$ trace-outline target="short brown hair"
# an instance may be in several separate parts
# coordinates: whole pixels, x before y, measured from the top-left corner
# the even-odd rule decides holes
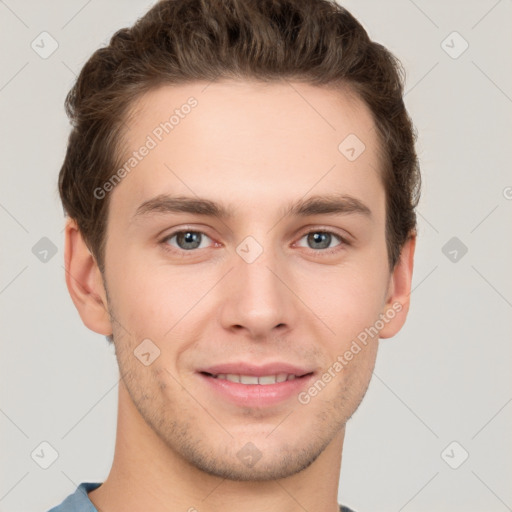
[[[76,221],[84,239],[103,271],[104,264],[105,235],[108,216],[109,197],[97,198],[93,191],[109,180],[121,164],[123,127],[134,100],[157,86],[223,79],[254,79],[268,82],[290,79],[314,85],[347,86],[363,100],[371,110],[383,151],[382,178],[386,195],[386,235],[389,265],[392,270],[398,260],[402,246],[416,230],[416,208],[420,191],[420,173],[415,149],[416,133],[403,102],[403,69],[399,61],[383,46],[371,40],[361,24],[345,9],[332,0],[161,0],[130,28],[121,29],[113,35],[108,46],[98,49],[87,61],[66,99],[66,111],[72,123],[66,154],[59,176],[59,189],[65,212]]]

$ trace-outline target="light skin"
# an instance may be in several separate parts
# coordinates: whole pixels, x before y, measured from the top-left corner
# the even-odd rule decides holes
[[[72,219],[66,226],[66,279],[70,294],[86,327],[98,333],[113,336],[120,370],[118,421],[114,461],[108,479],[88,496],[96,507],[104,512],[191,510],[206,512],[258,511],[296,512],[306,510],[337,512],[338,489],[345,425],[365,394],[374,366],[379,339],[394,336],[404,324],[409,305],[415,240],[412,236],[402,249],[400,260],[393,270],[389,270],[385,233],[385,194],[380,174],[382,162],[376,129],[368,108],[350,92],[292,82],[268,84],[225,81],[161,87],[138,99],[125,137],[127,154],[140,146],[158,125],[193,95],[199,104],[111,191],[103,276]],[[357,336],[396,305],[402,307],[307,405],[299,402],[297,394],[271,405],[239,406],[215,391],[197,371],[208,365],[245,361],[256,365],[282,361],[313,370],[314,382],[346,351]],[[147,202],[164,196],[208,199],[232,211],[231,217],[169,211],[169,203]],[[297,201],[332,196],[344,199],[341,212],[285,215],[288,208]],[[367,148],[355,161],[349,161],[337,148],[348,134],[356,134]],[[145,338],[159,348],[161,354],[147,367],[133,353]],[[236,249],[250,235],[264,251],[250,264]],[[262,456],[252,467],[236,454],[250,442]],[[193,232],[192,238],[173,236],[179,230]]]

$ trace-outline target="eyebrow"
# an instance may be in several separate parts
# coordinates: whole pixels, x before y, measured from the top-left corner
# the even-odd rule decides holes
[[[185,213],[208,216],[223,219],[235,218],[235,211],[232,207],[207,199],[195,197],[159,195],[142,203],[135,212],[134,217],[140,217],[158,213]],[[357,198],[344,194],[328,194],[326,195],[317,195],[291,203],[282,210],[282,217],[293,216],[301,217],[332,214],[338,215],[359,214],[371,218],[372,214],[370,208]]]

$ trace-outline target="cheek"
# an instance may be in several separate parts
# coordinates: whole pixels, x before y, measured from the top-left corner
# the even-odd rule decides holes
[[[387,283],[387,276],[385,268],[378,260],[368,265],[351,264],[325,269],[321,274],[316,270],[314,280],[312,274],[308,280],[303,275],[300,295],[313,312],[315,316],[322,320],[329,336],[339,345],[351,340],[367,327],[373,324],[376,320],[383,307]]]
[[[136,259],[135,255],[126,255],[127,264],[118,268],[111,272],[112,294],[115,298],[114,311],[134,339],[150,338],[163,348],[171,338],[185,328],[189,328],[191,322],[203,313],[203,307],[208,304],[208,300],[202,301],[218,277],[201,273],[185,266],[156,265],[152,266]],[[188,335],[193,336],[190,329]]]
[[[143,261],[139,262],[128,251],[119,260],[119,264],[114,264],[114,254],[112,251],[107,281],[111,300],[112,312],[134,339],[156,336],[156,332],[152,327],[156,326],[158,318],[165,318],[169,311],[175,307],[179,294],[168,290],[168,285],[160,279],[150,267],[145,265]],[[169,325],[167,329],[171,327],[171,318],[168,318]]]

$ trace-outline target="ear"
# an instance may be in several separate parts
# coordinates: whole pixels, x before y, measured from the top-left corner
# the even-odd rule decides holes
[[[112,334],[112,328],[108,311],[106,295],[101,273],[95,259],[85,243],[74,219],[68,219],[65,229],[65,277],[68,290],[73,301],[84,324],[93,331],[106,336]]]
[[[382,312],[385,319],[388,319],[379,335],[380,338],[389,338],[397,334],[404,324],[409,310],[412,278],[413,270],[414,256],[416,241],[416,234],[414,233],[406,242],[402,248],[399,260],[395,266],[391,275],[388,290],[386,302]]]

